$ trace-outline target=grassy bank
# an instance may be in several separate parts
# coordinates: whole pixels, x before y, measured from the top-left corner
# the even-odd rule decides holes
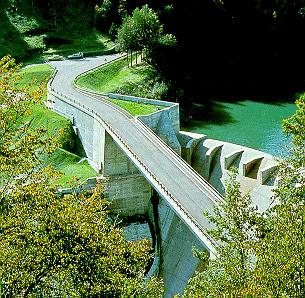
[[[80,86],[94,91],[101,92],[105,93],[114,92],[120,87],[130,82],[137,82],[145,77],[145,72],[149,69],[144,63],[140,66],[132,68],[127,66],[126,58],[121,59],[113,62],[99,68],[82,76],[77,79],[76,84]]]
[[[147,81],[153,81],[154,72],[151,66],[146,63],[142,62],[138,64],[132,67],[128,65],[125,57],[121,59],[113,62],[101,67],[96,70],[83,75],[78,78],[75,83],[82,87],[93,91],[105,93],[116,93],[125,94],[142,97],[155,98],[152,96],[148,97],[146,93],[140,94],[141,86],[143,90]],[[137,115],[146,115],[154,112],[158,109],[155,105],[145,104],[138,104],[140,103],[113,99],[108,100],[124,109],[134,116]],[[128,88],[129,92],[119,92],[122,91],[126,91]]]
[[[47,128],[48,134],[50,136],[57,137],[59,130],[63,129],[65,132],[62,137],[59,138],[59,142],[62,148],[56,150],[51,156],[46,156],[44,160],[44,165],[51,164],[54,169],[61,171],[64,175],[57,180],[56,183],[63,183],[63,187],[68,186],[64,183],[69,180],[74,176],[77,176],[82,181],[89,177],[93,177],[96,176],[96,172],[91,168],[86,160],[82,159],[82,147],[80,141],[74,132],[69,120],[49,110],[48,110],[43,103],[35,105],[32,109],[33,113],[25,116],[19,121],[22,122],[31,121],[32,127],[43,127]],[[36,79],[33,89],[46,80],[50,76],[52,69],[49,65],[43,64],[45,65],[38,65],[25,68],[21,70],[23,76],[19,83],[19,87],[26,85]]]

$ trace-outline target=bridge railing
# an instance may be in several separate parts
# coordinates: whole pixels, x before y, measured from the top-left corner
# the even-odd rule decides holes
[[[200,184],[203,188],[208,190],[209,191],[213,194],[217,201],[217,203],[223,203],[225,202],[222,195],[211,185],[207,183],[207,181],[192,167],[174,150],[169,146],[165,143],[165,141],[161,138],[140,119],[136,118],[137,123],[141,126],[142,130],[146,131],[149,135],[150,138],[153,137],[153,141],[159,145],[162,149],[170,153],[168,157],[172,160],[174,159],[176,163],[177,163],[182,167],[184,171],[193,182],[195,182],[194,179],[196,179],[196,182]]]
[[[105,96],[100,94],[96,94],[95,92],[91,92],[87,90],[86,91],[82,90],[76,89],[77,91],[86,95],[94,98],[95,99],[100,101],[116,110],[122,114],[127,118],[130,119],[134,119],[134,117],[128,112],[126,110],[115,104],[106,99],[105,100],[106,94]]]

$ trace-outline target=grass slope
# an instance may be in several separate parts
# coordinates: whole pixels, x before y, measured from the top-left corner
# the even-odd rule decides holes
[[[108,93],[115,92],[123,86],[130,85],[138,85],[138,83],[142,81],[151,74],[151,67],[144,63],[140,63],[139,65],[129,68],[125,57],[121,59],[101,67],[94,71],[88,73],[81,76],[76,80],[76,84],[84,88],[95,91],[104,93]],[[127,111],[134,116],[137,115],[146,115],[154,112],[158,109],[155,105],[145,104],[139,104],[135,102],[124,101],[122,100],[110,99],[108,100],[123,108]]]
[[[58,136],[59,130],[64,129],[65,133],[63,137],[59,138],[59,143],[61,144],[62,148],[56,150],[52,155],[44,157],[44,164],[46,165],[51,164],[53,168],[63,173],[63,176],[58,179],[55,183],[62,184],[64,188],[69,185],[65,181],[69,181],[74,175],[82,181],[87,178],[96,176],[97,174],[91,167],[86,160],[84,160],[77,153],[81,151],[81,145],[79,140],[75,134],[69,120],[49,110],[42,103],[32,107],[33,113],[25,116],[19,121],[22,122],[31,121],[32,127],[47,127],[48,135],[54,137]],[[50,76],[52,69],[50,66],[45,64],[46,65],[39,65],[23,68],[21,72],[23,76],[19,84],[20,87],[26,85],[35,79],[36,81],[33,87],[34,88],[46,80]]]

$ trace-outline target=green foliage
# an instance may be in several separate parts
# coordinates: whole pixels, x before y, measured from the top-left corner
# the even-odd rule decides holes
[[[153,51],[157,46],[162,45],[173,45],[177,42],[174,36],[170,34],[164,35],[163,32],[163,25],[160,24],[157,14],[150,8],[145,4],[141,9],[137,8],[133,11],[132,16],[128,16],[118,31],[118,44],[121,50],[128,51],[133,51],[146,49],[148,53]]]
[[[283,132],[290,136],[292,135],[293,139],[293,142],[296,148],[297,146],[301,147],[304,145],[305,135],[305,106],[304,108],[305,102],[304,103],[305,98],[304,94],[299,97],[300,98],[296,100],[296,104],[298,108],[298,109],[294,115],[293,115],[288,119],[283,120],[283,128],[284,126]]]
[[[155,80],[155,73],[152,67],[144,63],[132,68],[127,68],[127,63],[125,59],[122,59],[108,64],[94,71],[88,73],[80,77],[75,82],[82,87],[95,91],[106,93],[113,92],[122,94],[157,99],[162,99],[162,96],[166,93],[167,88],[163,81],[160,82]],[[131,102],[119,100],[109,99],[109,100],[123,108],[133,115],[146,115],[156,111],[156,106],[145,104],[139,104],[135,102]]]
[[[118,88],[115,92],[116,93],[126,95],[130,95],[138,97],[149,98],[158,100],[162,100],[166,94],[168,90],[168,88],[166,84],[162,81],[161,82],[157,81],[153,81],[148,79],[144,79],[140,81],[133,83],[128,82],[124,85]]]
[[[24,63],[35,63],[39,62],[54,54],[64,55],[65,56],[80,51],[84,52],[99,51],[112,47],[114,43],[109,35],[96,30],[92,25],[94,17],[94,8],[92,4],[84,1],[55,1],[16,0],[14,1],[8,1],[7,8],[0,11],[0,26],[2,29],[0,33],[0,57],[9,53]],[[107,28],[102,27],[101,29],[107,32]]]
[[[255,265],[255,259],[253,255],[252,241],[258,237],[259,229],[258,230],[259,215],[256,208],[251,205],[251,201],[249,195],[242,196],[239,189],[240,186],[236,179],[236,172],[230,173],[230,179],[227,183],[226,194],[226,203],[214,207],[214,215],[206,213],[210,222],[215,223],[215,229],[207,231],[220,245],[217,249],[218,255],[216,259],[212,260],[208,260],[208,256],[195,250],[195,256],[199,257],[207,263],[207,267],[202,273],[198,273],[194,278],[190,280],[187,291],[185,292],[184,297],[247,297],[249,285],[253,282],[253,273]]]
[[[281,295],[285,295],[291,297],[304,297],[305,293],[305,274],[304,270],[305,266],[305,233],[304,229],[305,219],[304,199],[305,185],[304,167],[305,163],[304,130],[304,118],[305,114],[304,93],[296,102],[299,109],[288,119],[283,121],[284,131],[287,134],[292,136],[292,146],[288,155],[280,161],[280,169],[278,174],[279,186],[274,192],[274,198],[277,204],[267,212],[270,231],[264,240],[264,246],[258,246],[257,254],[263,261],[258,273],[261,283],[267,287],[272,296]]]
[[[108,100],[124,109],[132,115],[134,116],[139,115],[147,115],[157,111],[157,107],[154,105],[149,104],[145,104],[134,102],[116,99],[110,99]]]
[[[61,148],[56,149],[51,155],[47,154],[43,154],[43,164],[46,165],[52,164],[53,169],[65,174],[54,182],[58,184],[63,184],[63,187],[66,187],[66,181],[70,180],[73,176],[77,176],[82,181],[87,178],[96,176],[96,173],[86,161],[79,163],[83,154],[83,149],[80,141],[74,132],[70,121],[63,117],[47,109],[43,103],[41,101],[31,107],[32,113],[23,116],[18,119],[16,123],[19,126],[26,122],[33,128],[46,128],[46,135],[50,137],[56,137],[57,141]],[[18,82],[18,88],[25,87],[30,84],[31,85],[30,90],[35,90],[50,76],[52,69],[49,65],[43,64],[22,68],[19,72],[22,76]],[[44,94],[40,100],[46,100],[46,96]]]
[[[117,25],[115,25],[112,21],[112,23],[109,29],[109,35],[113,38],[117,35],[117,31],[118,29]]]
[[[124,20],[124,19],[127,15],[127,0],[119,0],[118,12],[122,19]]]
[[[85,88],[87,88],[91,90],[103,92],[111,92],[115,90],[111,88],[109,89],[108,89],[104,87],[111,84],[111,83],[118,75],[127,65],[126,61],[125,59],[121,59],[119,60],[101,67],[94,71],[88,73],[78,78],[75,83]]]
[[[17,88],[20,77],[17,72],[19,68],[10,57],[4,57],[0,63],[0,202],[0,281],[1,297],[50,297],[59,296],[72,297],[162,297],[162,282],[152,278],[145,282],[145,269],[151,257],[150,250],[145,240],[135,244],[123,239],[122,231],[116,223],[110,224],[108,220],[107,203],[104,198],[103,185],[99,185],[92,194],[86,193],[74,194],[60,198],[55,195],[54,180],[60,175],[50,167],[44,167],[40,157],[57,149],[56,139],[47,136],[46,128],[32,128],[26,123],[21,125],[16,122],[24,115],[31,113],[30,107],[40,101],[44,92],[44,84],[29,92],[30,87]]]
[[[263,215],[259,215],[251,203],[250,196],[241,196],[238,184],[234,178],[228,186],[226,196],[227,204],[215,209],[215,216],[208,215],[210,221],[215,224],[216,229],[210,232],[214,238],[221,241],[222,245],[218,250],[218,255],[215,260],[210,260],[207,269],[190,280],[185,297],[305,297],[305,232],[304,228],[305,222],[304,196],[305,190],[305,180],[304,167],[305,163],[304,130],[305,103],[303,94],[296,102],[299,109],[293,116],[283,122],[284,132],[292,137],[292,146],[289,154],[279,161],[278,188],[274,189],[274,195],[271,200],[269,209],[265,211]]]

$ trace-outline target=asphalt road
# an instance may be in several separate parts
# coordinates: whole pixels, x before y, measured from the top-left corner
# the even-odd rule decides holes
[[[201,176],[194,172],[176,155],[167,147],[160,144],[155,136],[143,128],[133,117],[129,118],[110,106],[94,98],[76,91],[72,86],[75,78],[78,74],[111,60],[117,58],[120,54],[92,58],[86,58],[82,60],[70,60],[50,62],[50,65],[57,68],[58,72],[52,84],[52,87],[63,94],[73,98],[97,112],[127,144],[132,150],[180,203],[202,228],[211,228],[211,225],[203,214],[206,211],[213,212],[213,206],[221,197],[215,191]]]

